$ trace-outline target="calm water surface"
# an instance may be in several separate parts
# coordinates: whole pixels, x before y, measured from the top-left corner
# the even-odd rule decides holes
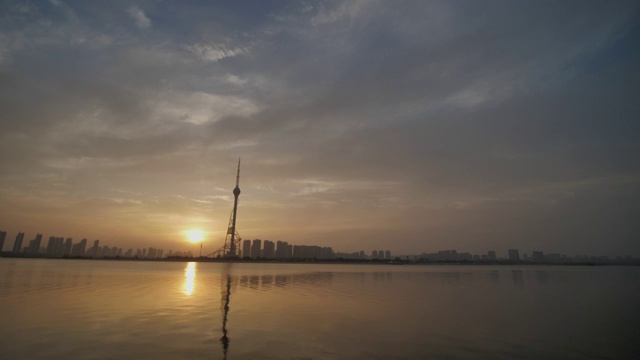
[[[551,358],[640,359],[640,267],[463,266],[328,265],[324,264],[233,264],[17,259],[0,259],[0,359],[415,359],[544,359]]]

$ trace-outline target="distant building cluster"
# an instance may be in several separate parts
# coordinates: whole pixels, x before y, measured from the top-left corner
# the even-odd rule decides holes
[[[128,258],[153,259],[160,259],[165,257],[164,250],[151,247],[137,250],[129,249],[125,251],[121,248],[115,246],[111,247],[107,245],[101,246],[99,240],[95,240],[92,246],[87,248],[88,241],[85,237],[80,242],[74,243],[72,238],[50,236],[45,246],[42,241],[43,235],[39,233],[31,240],[27,243],[24,242],[25,235],[23,232],[19,232],[16,237],[14,243],[9,252],[15,255],[26,256],[55,258],[66,257],[105,258],[123,257]],[[166,256],[194,257],[190,251],[182,252],[175,252],[169,251]],[[0,231],[0,252],[3,252],[7,234],[6,231]]]
[[[366,253],[362,249],[361,251],[350,253],[341,253],[343,252],[336,253],[336,258],[342,259],[355,260],[390,260],[392,259],[390,250],[372,250],[371,255],[364,254]]]
[[[331,247],[323,247],[311,245],[294,245],[287,242],[279,241],[275,242],[268,240],[255,239],[253,240],[244,240],[242,244],[242,249],[240,253],[240,258],[263,259],[319,259],[326,260],[335,258],[335,253]]]
[[[411,256],[406,256],[405,259],[414,261],[441,262],[486,262],[533,263],[553,263],[560,264],[583,263],[628,263],[634,261],[634,258],[629,255],[624,257],[620,256],[612,259],[607,256],[599,256],[577,255],[573,257],[558,253],[545,253],[542,251],[534,251],[530,254],[523,253],[522,256],[518,249],[507,249],[507,257],[498,257],[496,251],[490,250],[485,254],[473,254],[466,252],[458,252],[455,250],[444,250],[433,253],[423,253],[419,255]]]

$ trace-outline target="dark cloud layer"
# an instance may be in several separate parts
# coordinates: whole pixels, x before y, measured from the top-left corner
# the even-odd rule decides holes
[[[323,244],[345,251],[389,248],[395,253],[414,253],[449,248],[478,252],[511,248],[580,254],[640,255],[640,230],[633,216],[640,212],[639,103],[640,83],[640,5],[637,1],[489,2],[427,1],[192,2],[170,3],[155,1],[94,3],[53,1],[4,1],[0,3],[0,195],[0,227],[12,233],[23,231],[98,238],[117,245],[161,243],[178,248],[182,231],[195,226],[209,231],[212,249],[221,243],[229,213],[236,158],[243,157],[240,227],[243,237]]]

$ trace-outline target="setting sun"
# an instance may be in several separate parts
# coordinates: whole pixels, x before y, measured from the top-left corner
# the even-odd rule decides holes
[[[196,243],[202,242],[205,236],[205,233],[201,230],[196,229],[192,229],[184,232],[189,242]]]

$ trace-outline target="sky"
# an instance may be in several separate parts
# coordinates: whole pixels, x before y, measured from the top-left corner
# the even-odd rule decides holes
[[[184,230],[205,230],[204,252],[222,247],[231,211],[238,158],[242,158],[237,226],[241,238],[330,246],[337,252],[389,250],[394,254],[414,254],[450,249],[480,254],[493,249],[502,257],[511,248],[568,254],[640,256],[640,1],[613,1],[374,1],[8,1],[0,1],[0,229],[7,231],[7,249],[18,231],[26,232],[25,242],[37,234],[101,240],[101,244],[130,248],[151,246],[174,250],[196,249],[185,241]]]

